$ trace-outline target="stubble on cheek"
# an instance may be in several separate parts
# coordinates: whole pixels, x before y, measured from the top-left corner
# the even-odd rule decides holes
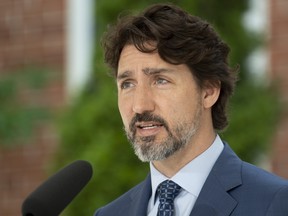
[[[197,110],[194,116],[193,121],[189,122],[178,122],[173,128],[169,128],[167,123],[160,117],[151,116],[147,115],[147,118],[137,117],[132,120],[128,128],[125,129],[126,135],[139,159],[144,162],[157,161],[165,159],[186,146],[190,143],[193,136],[197,133],[200,123],[201,110]],[[137,128],[135,124],[138,118],[139,121],[158,121],[162,122],[167,133],[164,137],[158,136],[161,134],[150,136],[142,137],[137,135]]]

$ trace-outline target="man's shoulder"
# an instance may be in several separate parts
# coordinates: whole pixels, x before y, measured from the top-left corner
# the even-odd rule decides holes
[[[251,183],[254,182],[254,184],[259,186],[260,187],[269,186],[270,188],[273,187],[278,188],[287,187],[288,185],[288,180],[282,178],[271,172],[249,163],[245,162],[243,162],[242,167],[242,176],[243,184],[247,183]]]
[[[246,191],[246,193],[258,193],[260,194],[265,193],[270,195],[274,193],[278,190],[284,187],[284,188],[288,186],[288,181],[276,175],[271,172],[247,162],[241,160],[229,146],[226,142],[222,153],[216,163],[214,169],[214,173],[218,178],[223,185],[228,186],[226,189],[230,189],[235,187],[236,191]],[[233,187],[230,187],[232,182]]]
[[[288,185],[288,180],[282,178],[274,174],[270,171],[264,169],[260,167],[244,161],[240,159],[227,143],[224,142],[225,146],[223,151],[217,163],[216,168],[221,170],[222,169],[226,170],[224,172],[227,179],[227,176],[231,176],[231,172],[232,173],[236,174],[233,176],[239,176],[236,178],[241,178],[242,183],[245,184],[252,184],[254,183],[258,185],[266,185],[266,184],[278,186],[284,185],[282,186]],[[240,176],[237,175],[238,171],[240,175]]]
[[[129,190],[111,202],[97,210],[95,214],[95,216],[109,216],[125,215],[125,214],[131,206],[131,202],[135,200],[135,198],[141,194],[141,192],[145,186],[146,182],[147,184],[147,179],[146,179]]]
[[[239,207],[243,205],[247,209],[254,209],[265,208],[265,215],[287,215],[288,211],[287,198],[288,200],[288,181],[270,172],[258,167],[248,163],[243,162],[242,167],[242,185],[238,189],[236,188],[230,193],[238,200],[242,200],[242,202],[238,203]],[[247,201],[250,202],[252,203],[247,203]]]
[[[261,215],[286,216],[288,212],[288,207],[287,203],[288,195],[288,181],[262,168],[243,161],[236,155],[230,147],[226,143],[224,150],[220,156],[213,169],[213,174],[209,181],[209,185],[216,185],[213,180],[217,179],[221,185],[237,203],[237,206],[234,210],[235,215]]]

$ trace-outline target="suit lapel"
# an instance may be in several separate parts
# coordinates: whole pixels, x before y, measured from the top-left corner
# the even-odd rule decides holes
[[[139,186],[137,190],[135,190],[133,194],[132,193],[130,197],[131,199],[131,208],[128,210],[127,208],[127,216],[136,216],[134,215],[141,216],[146,216],[147,214],[147,208],[150,197],[152,192],[151,183],[151,179],[150,174],[149,174],[142,184]]]
[[[223,151],[216,162],[203,187],[201,191],[193,209],[190,216],[210,215],[217,216],[227,216],[231,214],[238,202],[232,198],[228,191],[242,184],[241,177],[241,161],[226,143]]]

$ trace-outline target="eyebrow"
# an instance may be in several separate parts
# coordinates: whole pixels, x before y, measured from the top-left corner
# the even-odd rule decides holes
[[[172,69],[162,68],[149,68],[147,67],[142,70],[144,74],[148,76],[157,74],[170,72],[174,71]],[[117,80],[125,79],[126,78],[131,76],[133,72],[128,70],[126,71],[125,71],[119,75],[117,76]]]
[[[131,76],[132,72],[127,70],[128,71],[125,71],[119,75],[119,73],[117,76],[117,80],[125,79],[126,78],[130,76]]]

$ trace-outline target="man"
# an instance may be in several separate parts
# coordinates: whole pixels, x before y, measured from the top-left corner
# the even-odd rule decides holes
[[[284,216],[288,216],[288,182],[240,160],[225,142],[221,140],[216,131],[222,131],[227,125],[226,105],[232,93],[237,76],[237,71],[230,68],[227,62],[229,48],[219,37],[210,25],[204,21],[187,13],[174,5],[157,4],[150,7],[137,16],[122,17],[115,26],[110,29],[104,38],[105,60],[114,71],[118,89],[118,105],[127,136],[140,160],[150,163],[150,173],[144,181],[111,203],[96,212],[95,216],[154,216],[159,215],[190,216],[221,216]]]

